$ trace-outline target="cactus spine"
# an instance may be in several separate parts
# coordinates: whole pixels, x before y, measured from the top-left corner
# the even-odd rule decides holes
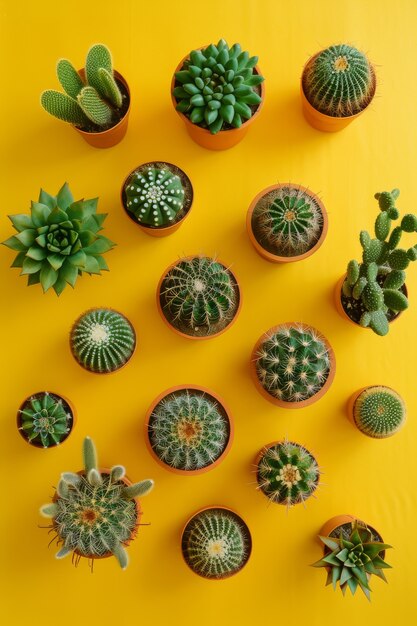
[[[386,386],[371,386],[362,391],[356,399],[354,406],[353,418],[358,428],[365,434],[374,438],[386,438],[396,433],[404,424],[406,417],[406,408],[403,400],[396,391]]]
[[[46,448],[58,445],[67,438],[71,430],[73,422],[73,415],[70,406],[58,395],[48,392],[41,392],[33,395],[25,400],[18,412],[18,417],[19,429],[26,440],[36,446]]]

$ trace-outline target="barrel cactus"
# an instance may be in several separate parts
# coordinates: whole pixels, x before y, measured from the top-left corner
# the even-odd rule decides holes
[[[375,90],[375,72],[366,55],[355,48],[344,44],[330,46],[316,55],[309,61],[304,69],[302,83],[305,96],[311,105],[320,112],[326,115],[334,117],[343,117],[355,115],[367,107],[373,97]]]
[[[187,564],[196,574],[209,579],[221,579],[226,578],[240,571],[249,559],[251,548],[251,539],[248,527],[238,515],[228,509],[220,508],[210,508],[198,512],[188,523],[183,533],[182,540],[182,547],[183,555]]]
[[[176,109],[187,116],[192,123],[209,129],[212,134],[231,128],[239,128],[246,120],[250,119],[262,101],[257,86],[263,82],[264,78],[254,69],[258,60],[257,56],[249,57],[248,52],[242,50],[240,44],[236,43],[230,48],[225,40],[221,39],[217,45],[211,44],[207,47],[200,50],[193,50],[179,71],[175,73],[175,85],[173,94],[177,102]]]
[[[136,498],[149,494],[153,487],[153,480],[145,480],[131,485],[125,478],[125,468],[120,465],[115,466],[108,472],[98,470],[95,446],[92,440],[87,436],[83,444],[84,471],[78,473],[66,472],[62,473],[52,502],[41,507],[40,512],[44,517],[52,518],[51,531],[55,533],[55,537],[60,548],[56,555],[59,560],[72,552],[76,565],[83,556],[91,560],[114,555],[123,570],[128,566],[128,557],[125,547],[136,537],[141,511]]]
[[[108,373],[118,370],[126,364],[133,354],[136,344],[136,335],[133,327],[127,318],[120,313],[111,309],[97,308],[88,311],[80,316],[71,329],[70,338],[70,345],[73,356],[82,367],[94,373]]]
[[[58,445],[64,441],[69,435],[73,425],[73,414],[70,406],[64,399],[56,394],[47,391],[34,394],[25,400],[18,412],[18,427],[24,439],[33,445],[39,447],[48,448]]]
[[[353,410],[353,418],[358,428],[365,434],[374,438],[386,438],[396,433],[404,424],[406,417],[406,408],[403,400],[395,390],[385,386],[371,386],[362,391],[355,400]]]

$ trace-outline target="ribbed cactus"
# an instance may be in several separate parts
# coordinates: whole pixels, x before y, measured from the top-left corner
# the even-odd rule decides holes
[[[95,373],[108,373],[119,369],[128,362],[134,351],[136,343],[136,338],[134,328],[125,316],[111,309],[98,308],[87,311],[73,325],[70,335],[70,345],[72,353],[78,363],[88,370]]]
[[[198,390],[190,388],[176,391],[164,397],[155,407],[149,419],[148,432],[150,444],[156,455],[165,463],[175,469],[190,471],[203,469],[214,463],[223,453],[228,443],[230,434],[230,424],[223,408],[210,396]]]
[[[313,328],[300,324],[289,325],[285,324],[271,330],[259,346],[255,355],[255,367],[257,376],[262,386],[272,397],[285,402],[294,403],[306,400],[319,392],[326,382],[329,375],[331,366],[328,347],[323,337]]]
[[[148,494],[153,489],[153,480],[146,480],[130,485],[125,479],[125,467],[118,465],[113,467],[109,473],[100,472],[98,468],[95,448],[91,438],[84,439],[83,449],[84,471],[78,473],[66,472],[62,474],[52,503],[42,506],[40,512],[44,516],[52,519],[51,529],[55,532],[55,537],[60,548],[56,556],[58,560],[74,552],[76,564],[82,556],[92,560],[113,554],[124,570],[128,564],[128,556],[125,548],[136,535],[141,511],[135,498]]]
[[[256,467],[258,487],[272,502],[290,507],[296,504],[305,502],[317,488],[320,476],[320,471],[315,458],[307,449],[298,444],[286,440],[267,446],[262,451]]]
[[[375,74],[373,68],[364,54],[355,48],[344,44],[331,46],[312,58],[305,68],[303,75],[303,88],[305,96],[312,106],[320,112],[333,117],[344,117],[354,115],[362,111],[370,102],[375,92]]]
[[[56,394],[49,392],[39,392],[31,396],[25,400],[18,412],[18,427],[23,437],[30,443],[36,446],[46,448],[52,447],[61,443],[67,438],[71,430],[73,423],[73,415],[70,407],[66,401]]]
[[[256,88],[265,79],[253,70],[259,57],[249,57],[248,52],[241,50],[241,46],[237,43],[230,48],[225,40],[221,39],[217,45],[211,44],[207,47],[200,50],[193,50],[181,68],[175,75],[175,86],[173,94],[177,102],[177,110],[186,115],[193,123],[209,129],[212,134],[232,127],[239,128],[245,120],[250,119],[262,100]]]
[[[383,438],[388,437],[396,433],[403,425],[406,418],[406,409],[404,401],[397,392],[390,388],[385,386],[371,386],[362,391],[356,399],[354,404],[353,413],[354,420],[359,429],[365,434],[374,438]]]
[[[203,577],[211,579],[220,579],[228,577],[240,571],[249,559],[251,547],[251,539],[249,530],[241,518],[236,514],[226,509],[216,508],[210,508],[197,513],[188,523],[184,531],[182,539],[182,550],[186,562],[195,573]]]

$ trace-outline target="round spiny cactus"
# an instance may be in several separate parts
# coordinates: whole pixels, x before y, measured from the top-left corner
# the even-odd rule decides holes
[[[73,425],[73,414],[70,406],[64,399],[56,394],[48,392],[39,392],[26,399],[18,411],[18,427],[24,439],[30,443],[38,447],[48,448],[61,444],[69,435]]]
[[[70,345],[72,353],[79,364],[89,371],[96,373],[108,373],[119,369],[125,365],[133,354],[136,343],[135,330],[125,316],[111,309],[97,308],[86,312],[74,323],[70,335]]]
[[[403,400],[396,391],[386,386],[371,386],[362,391],[356,399],[354,403],[353,414],[354,420],[358,428],[365,434],[374,438],[383,438],[388,437],[396,433],[404,424],[406,417],[406,408]]]
[[[220,579],[228,577],[240,571],[249,559],[251,548],[251,539],[248,527],[238,515],[228,509],[218,508],[210,508],[199,512],[193,516],[186,526],[182,538],[182,547],[183,555],[187,564],[196,574],[209,579]]]

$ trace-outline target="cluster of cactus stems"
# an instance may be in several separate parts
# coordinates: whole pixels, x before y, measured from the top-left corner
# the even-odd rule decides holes
[[[221,39],[217,45],[211,44],[207,47],[200,50],[193,50],[181,68],[175,75],[176,85],[172,93],[177,101],[177,110],[186,115],[193,123],[209,129],[212,134],[228,128],[239,128],[244,122],[252,117],[255,107],[259,106],[262,100],[255,88],[263,82],[264,78],[255,72],[254,68],[258,60],[257,56],[249,57],[248,52],[242,50],[240,45],[236,43],[230,48],[225,40]]]
[[[135,331],[125,316],[111,309],[99,308],[87,311],[75,322],[71,330],[70,339],[71,350],[78,363],[88,370],[95,373],[109,373],[119,369],[130,359],[134,351],[136,343]]]
[[[78,277],[83,273],[100,274],[102,270],[108,270],[108,266],[102,254],[112,249],[115,244],[107,238],[99,234],[107,214],[97,214],[98,198],[75,201],[67,183],[65,183],[54,197],[41,189],[38,201],[32,201],[30,214],[9,215],[9,217],[17,233],[2,243],[18,253],[11,267],[21,268],[21,275],[28,275],[28,286],[40,283],[45,293],[51,286],[59,297],[67,284],[74,287]]]
[[[84,439],[83,449],[84,471],[79,473],[64,472],[58,484],[55,497],[51,503],[42,506],[40,511],[43,516],[52,519],[52,528],[56,535],[57,542],[60,548],[56,556],[59,560],[71,553],[75,554],[76,562],[81,556],[92,560],[113,554],[123,570],[128,566],[128,557],[125,547],[136,535],[140,512],[138,504],[134,499],[149,494],[153,487],[153,480],[146,480],[130,485],[124,480],[125,468],[120,465],[114,466],[109,473],[99,472],[94,442],[88,437]]]
[[[311,59],[304,70],[303,79],[303,88],[306,98],[315,109],[326,115],[334,117],[344,117],[354,115],[362,111],[371,102],[375,89],[375,73],[365,54],[355,48],[344,44],[330,46]]]
[[[405,271],[411,262],[417,260],[417,244],[407,249],[398,248],[403,233],[417,232],[417,216],[413,214],[407,214],[402,217],[400,224],[391,229],[392,221],[399,219],[399,212],[395,205],[400,192],[397,188],[389,192],[376,193],[375,197],[379,204],[380,212],[376,218],[374,230],[376,238],[372,238],[368,231],[360,231],[360,242],[363,250],[361,264],[354,260],[350,261],[347,268],[347,276],[342,288],[342,293],[348,301],[348,306],[344,309],[350,317],[349,300],[353,304],[360,303],[361,313],[359,324],[364,327],[369,327],[377,334],[383,336],[389,332],[389,324],[390,314],[404,311],[408,306],[408,300],[403,291],[406,276]]]
[[[111,54],[107,47],[102,44],[94,44],[88,52],[85,65],[85,81],[67,59],[60,59],[57,64],[57,73],[58,79],[65,93],[54,90],[45,90],[41,96],[41,104],[47,112],[60,119],[81,128],[91,130],[103,130],[114,125],[120,120],[123,101],[123,96],[113,74]]]
[[[228,443],[230,432],[229,422],[219,404],[211,396],[192,389],[185,389],[168,395],[156,405],[152,413],[149,422],[149,437],[151,445],[156,455],[166,464],[176,469],[191,471],[197,470],[207,467],[216,461],[223,453]]]
[[[406,418],[406,409],[404,401],[397,392],[390,388],[385,386],[371,386],[362,391],[357,398],[354,404],[353,414],[354,420],[359,429],[365,434],[374,438],[383,438],[388,437],[396,433],[402,426]]]
[[[67,403],[60,397],[55,394],[48,392],[42,392],[33,395],[25,401],[18,413],[20,426],[19,427],[24,437],[28,442],[40,447],[46,448],[58,445],[67,437],[72,427],[73,417],[71,410]]]

